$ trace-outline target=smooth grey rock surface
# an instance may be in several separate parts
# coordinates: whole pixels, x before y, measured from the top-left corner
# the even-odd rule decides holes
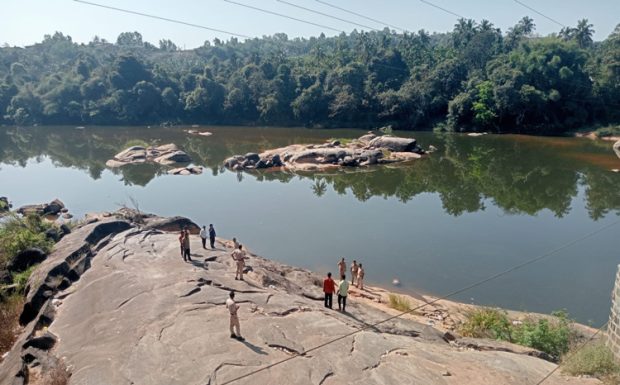
[[[444,334],[429,326],[409,319],[399,318],[377,325],[390,314],[350,296],[346,314],[325,308],[321,299],[322,277],[309,271],[284,265],[250,254],[246,265],[252,269],[243,282],[235,280],[231,250],[218,240],[216,250],[202,250],[199,236],[191,236],[192,263],[182,262],[176,234],[134,225],[125,229],[113,219],[84,226],[63,238],[29,283],[31,290],[38,293],[45,286],[50,293],[0,368],[0,385],[10,384],[17,379],[15,368],[29,368],[23,359],[26,353],[38,360],[62,358],[72,373],[70,385],[155,384],[220,384],[279,361],[300,355],[282,364],[240,380],[236,384],[503,384],[526,384],[542,378],[555,367],[553,363],[515,351],[479,350],[446,342]],[[224,305],[230,291],[235,290],[244,342],[229,338],[228,313]],[[90,262],[75,270],[76,278],[63,289],[50,284],[51,271],[62,265],[68,265],[59,272],[70,278],[68,267],[86,259]],[[547,384],[599,384],[598,380],[558,376],[549,379]],[[150,216],[146,224],[165,219]]]

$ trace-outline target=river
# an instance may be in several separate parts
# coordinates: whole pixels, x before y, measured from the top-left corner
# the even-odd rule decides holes
[[[186,134],[186,128],[130,127],[32,127],[28,128],[0,127],[0,195],[7,195],[15,207],[60,198],[78,219],[89,211],[108,211],[137,203],[140,210],[165,216],[186,215],[201,225],[213,223],[220,237],[236,237],[258,255],[321,272],[334,271],[340,257],[364,263],[367,282],[403,292],[443,295],[559,247],[620,219],[620,174],[609,171],[620,164],[609,143],[580,138],[558,138],[486,135],[477,137],[419,132],[396,133],[402,136],[415,136],[422,147],[435,146],[438,150],[429,157],[409,164],[317,173],[255,172],[236,173],[221,168],[222,161],[230,155],[263,150],[295,143],[318,143],[330,138],[354,138],[364,133],[358,130],[312,130],[300,128],[232,127],[200,127],[214,134],[207,137]],[[528,266],[456,296],[458,301],[523,310],[542,312],[564,309],[581,322],[599,325],[608,318],[611,290],[619,259],[617,238],[620,225],[616,225]],[[207,167],[202,175],[167,176],[166,168],[143,164],[108,170],[104,162],[126,146],[142,142],[153,144],[175,143],[191,155],[194,164]],[[395,277],[402,283],[398,288],[390,285]]]

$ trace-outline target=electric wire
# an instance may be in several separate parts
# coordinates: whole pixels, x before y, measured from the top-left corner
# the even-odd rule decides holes
[[[337,342],[361,332],[367,329],[373,328],[386,322],[396,319],[432,304],[449,298],[491,281],[508,274],[514,271],[544,259],[593,236],[603,231],[620,223],[620,219],[599,228],[581,237],[577,238],[541,255],[535,257],[483,279],[439,297],[406,311],[384,319],[373,324],[367,324],[358,329],[323,343],[304,351],[303,353],[297,353],[284,359],[275,362],[222,383],[222,385],[227,385],[259,373],[289,361]]]
[[[316,26],[337,32],[344,32],[344,31],[334,28],[316,23],[297,18],[283,14],[256,7],[246,4],[237,2],[230,0],[223,0],[223,1],[243,7],[261,12],[281,17],[293,20],[307,24]]]
[[[314,0],[317,2],[323,4],[332,8],[337,9],[350,14],[357,16],[376,23],[390,27],[403,32],[407,32],[407,30],[393,25],[361,14],[335,5],[321,0]]]
[[[179,20],[145,13],[106,5],[82,0],[72,0],[75,2],[116,11],[150,18],[174,23],[207,30],[244,38],[251,39],[251,37],[246,35],[241,34],[227,31],[192,23],[187,22]]]
[[[562,27],[566,28],[566,25],[565,25],[554,19],[540,12],[526,4],[518,0],[512,0],[515,2],[528,9],[545,18]]]
[[[569,356],[569,358],[574,356],[575,355],[596,337],[608,324],[608,322],[605,322],[594,334],[575,349]],[[540,385],[543,383],[553,375],[562,365],[563,364],[559,364],[544,377],[534,385]]]
[[[441,10],[452,15],[456,16],[461,19],[467,19],[467,18],[461,15],[444,8],[437,5],[426,0],[420,0],[421,2],[433,7]]]
[[[298,5],[284,0],[276,0],[276,1],[290,6],[310,12],[324,16],[330,18],[348,23],[354,25],[368,29],[376,31],[380,31],[379,30],[373,27],[358,23],[345,19],[344,19],[331,15],[315,10]]]

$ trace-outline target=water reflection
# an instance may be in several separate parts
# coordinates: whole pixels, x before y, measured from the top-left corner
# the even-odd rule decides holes
[[[569,213],[580,184],[585,186],[586,208],[591,219],[598,219],[611,212],[619,213],[620,207],[620,175],[609,171],[610,164],[620,166],[609,144],[571,138],[536,138],[513,136],[486,136],[474,138],[458,135],[436,135],[429,133],[414,133],[424,147],[433,144],[438,150],[431,157],[411,164],[317,173],[260,172],[238,173],[237,178],[241,184],[246,176],[261,181],[275,181],[287,183],[297,176],[312,181],[311,189],[317,197],[323,196],[330,188],[338,194],[350,193],[361,202],[373,197],[396,198],[404,203],[423,193],[439,194],[445,212],[454,216],[484,210],[486,202],[491,202],[508,214],[534,215],[546,209],[561,218]],[[223,127],[209,128],[215,135],[207,137],[187,135],[182,128],[112,127],[97,127],[78,130],[71,127],[46,127],[24,128],[9,127],[0,129],[0,163],[26,167],[28,160],[49,157],[55,166],[84,170],[95,180],[101,178],[107,159],[138,140],[150,144],[176,143],[192,157],[194,164],[203,166],[215,176],[225,171],[221,166],[223,159],[231,155],[292,144],[322,141],[330,137],[355,137],[361,132],[352,130],[318,130]],[[154,179],[166,173],[167,168],[150,164],[141,164],[111,170],[124,184],[145,186]]]

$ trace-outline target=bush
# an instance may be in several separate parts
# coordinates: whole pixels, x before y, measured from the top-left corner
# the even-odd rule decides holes
[[[18,320],[23,306],[24,300],[22,296],[17,294],[14,294],[6,299],[6,300],[0,303],[0,328],[0,358],[6,351],[10,350],[17,337],[17,331],[19,327]]]
[[[514,327],[512,332],[513,342],[539,350],[558,358],[569,350],[570,342],[574,334],[570,327],[570,321],[564,311],[552,313],[556,318],[550,322],[548,319],[527,319],[521,325]]]
[[[488,338],[511,341],[511,328],[512,326],[505,312],[496,309],[484,308],[469,313],[467,321],[461,326],[460,333],[464,336],[478,338]]]
[[[411,306],[409,301],[404,297],[399,295],[393,294],[389,294],[389,306],[397,310],[404,312],[410,311],[411,310]]]
[[[46,238],[45,231],[52,227],[52,225],[42,221],[40,217],[36,215],[30,215],[24,218],[20,218],[14,215],[11,215],[0,222],[0,267],[5,265],[13,256],[26,249],[32,247],[36,247],[41,249],[45,252],[49,252],[54,242]]]
[[[570,344],[574,337],[574,333],[569,326],[571,322],[564,311],[551,313],[555,318],[551,321],[545,318],[539,319],[530,318],[517,325],[513,325],[505,312],[494,309],[479,309],[470,313],[466,322],[462,324],[459,331],[464,336],[479,338],[489,338],[507,341],[539,350],[558,358],[568,351]]]
[[[13,284],[17,284],[16,292],[22,296],[25,292],[25,288],[29,278],[32,273],[38,265],[34,265],[29,267],[29,268],[22,272],[12,274],[12,278]]]
[[[563,367],[562,371],[573,376],[586,375],[594,376],[601,378],[612,376],[618,376],[620,373],[620,366],[615,361],[613,354],[609,348],[605,345],[603,341],[597,341],[584,346],[572,354],[570,352],[566,355],[566,359],[562,363]]]

